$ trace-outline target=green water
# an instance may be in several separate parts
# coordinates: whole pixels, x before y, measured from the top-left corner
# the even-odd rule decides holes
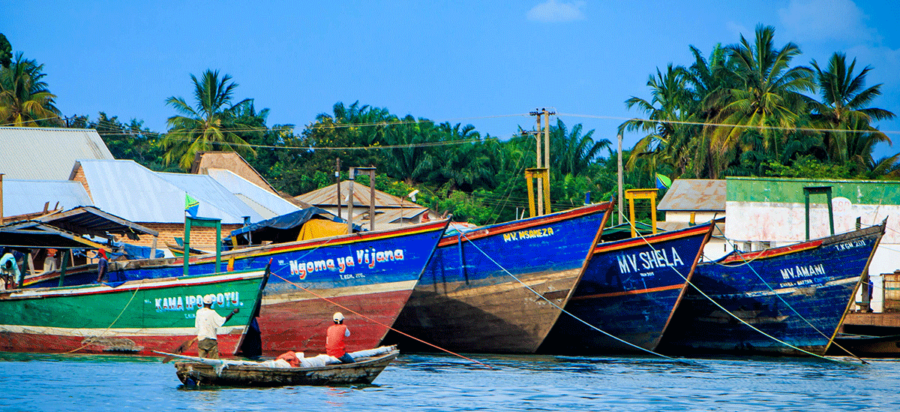
[[[162,364],[159,358],[78,355],[0,354],[0,407],[4,410],[203,410],[218,411],[270,409],[281,410],[592,410],[834,410],[897,410],[900,405],[900,361],[874,361],[869,365],[849,365],[809,359],[783,358],[754,358],[702,359],[681,363],[633,357],[476,356],[493,368],[487,369],[450,356],[427,354],[403,355],[379,376],[374,385],[355,387],[291,387],[264,389],[217,388],[200,390],[184,388],[177,379],[172,364]]]

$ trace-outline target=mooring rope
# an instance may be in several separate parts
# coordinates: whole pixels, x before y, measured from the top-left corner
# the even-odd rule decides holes
[[[461,358],[485,367],[489,369],[493,369],[491,366],[473,359],[464,356],[446,349],[403,332],[368,317],[360,313],[316,293],[273,272],[272,275],[317,297],[336,306],[354,314],[362,318],[412,339],[442,351]]]
[[[101,336],[106,333],[111,329],[124,313],[130,305],[137,293],[140,289],[140,285],[134,290],[134,291],[131,297],[117,317],[113,321],[104,331],[100,333]],[[63,352],[63,354],[70,354],[78,351],[90,345],[92,343],[86,343],[80,347],[73,350],[67,352]]]
[[[579,318],[545,297],[515,276],[509,271],[485,252],[473,242],[463,232],[459,232],[461,236],[465,237],[469,244],[473,246],[487,258],[508,275],[537,296],[569,316],[592,329],[597,331],[615,340],[628,346],[659,357],[677,362],[689,363],[682,360],[676,359],[639,346],[615,336]],[[593,250],[593,243],[591,247]]]
[[[724,236],[722,238],[732,246],[734,252],[745,262],[737,266],[743,265],[747,265],[756,276],[769,290],[775,296],[795,314],[802,320],[823,337],[827,339],[840,349],[865,364],[865,361],[836,342],[833,342],[831,337],[825,334],[811,322],[808,320],[794,308],[771,287],[755,269],[750,263],[761,257],[762,253],[759,254],[754,258],[748,261],[741,252],[731,240]],[[729,265],[719,265],[727,267],[731,265]]]
[[[720,309],[740,322],[761,334],[769,338],[790,348],[817,358],[839,363],[848,363],[841,360],[834,359],[805,350],[775,337],[757,328],[736,315],[717,302],[687,279],[683,274],[674,267],[672,267],[673,271],[685,280],[689,285]],[[636,231],[637,234],[655,252],[656,250],[650,242],[638,231]],[[624,215],[623,218],[627,223],[634,225]]]

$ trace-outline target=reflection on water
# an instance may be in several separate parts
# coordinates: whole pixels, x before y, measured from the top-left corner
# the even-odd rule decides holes
[[[879,360],[864,366],[795,358],[736,358],[665,360],[637,357],[483,356],[476,357],[490,369],[455,357],[429,354],[405,354],[383,372],[374,385],[335,387],[237,388],[209,388],[186,391],[177,379],[173,365],[160,363],[160,358],[102,355],[56,355],[0,353],[0,381],[5,389],[0,399],[0,409],[27,410],[60,410],[183,409],[216,411],[276,409],[327,410],[423,409],[442,410],[499,410],[696,409],[745,410],[778,408],[789,409],[897,409],[896,387],[900,373],[900,362]]]

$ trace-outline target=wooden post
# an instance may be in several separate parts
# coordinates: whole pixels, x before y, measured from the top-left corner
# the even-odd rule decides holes
[[[0,225],[4,225],[3,201],[3,178],[4,174],[0,172]]]
[[[536,216],[534,198],[533,186],[532,177],[532,173],[530,170],[526,170],[525,175],[527,187],[528,194],[529,210],[529,216],[532,217]]]
[[[341,184],[340,177],[340,158],[336,158],[336,165],[335,178],[337,189],[337,214],[338,218],[341,218],[341,191],[340,182]]]
[[[375,207],[374,203],[375,195],[375,187],[374,189],[375,172],[374,168],[368,171],[370,183],[370,205],[369,209],[370,227],[370,231],[375,231]],[[401,216],[401,223],[402,221],[402,214]]]
[[[618,211],[619,215],[618,224],[624,223],[624,210],[623,212],[624,204],[624,197],[623,193],[624,189],[623,176],[623,156],[622,154],[623,138],[622,134],[618,134],[617,138],[618,142],[618,192],[619,200]]]
[[[183,242],[183,276],[187,276],[189,272],[190,241],[191,224],[191,220],[187,215],[185,218],[185,230]]]
[[[634,204],[636,199],[647,199],[651,201],[651,211],[652,231],[653,235],[657,233],[657,222],[656,205],[657,189],[631,189],[625,192],[625,196],[629,202],[630,225],[632,237],[636,237],[636,220]]]
[[[157,248],[158,236],[154,236],[151,246],[150,256],[149,258],[151,259],[155,259]]]
[[[352,167],[349,170],[349,180],[348,215],[347,221],[348,227],[348,234],[353,234],[353,224],[352,226],[354,199],[353,194],[355,183],[356,168]]]
[[[66,273],[70,253],[66,253],[69,251],[64,251],[62,254],[62,259],[59,278],[58,287],[62,287],[64,285],[64,281]]]

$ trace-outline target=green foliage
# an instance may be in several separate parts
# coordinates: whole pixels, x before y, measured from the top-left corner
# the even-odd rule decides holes
[[[10,63],[12,58],[12,49],[11,45],[5,35],[0,32],[0,67],[5,68],[9,68]]]
[[[170,129],[162,140],[162,146],[166,151],[164,158],[166,165],[177,163],[183,170],[189,170],[196,154],[206,151],[237,151],[246,158],[256,153],[238,133],[244,134],[263,133],[265,128],[256,124],[257,116],[265,120],[265,115],[258,116],[248,99],[232,104],[234,90],[237,86],[227,74],[220,77],[218,71],[206,70],[199,79],[191,74],[196,104],[193,108],[181,97],[169,97],[165,102],[181,114],[170,117],[167,121]]]
[[[821,173],[823,167],[833,173],[860,173],[874,163],[871,154],[876,143],[890,140],[871,125],[870,121],[894,118],[893,112],[868,106],[880,92],[880,85],[864,88],[865,78],[871,68],[867,67],[855,74],[855,60],[848,65],[843,54],[835,53],[824,70],[813,59],[811,68],[793,65],[793,59],[800,54],[799,46],[790,42],[778,48],[774,41],[774,27],[759,25],[752,41],[741,36],[739,44],[723,47],[717,44],[707,60],[694,46],[690,47],[694,62],[688,67],[668,65],[666,72],[658,70],[647,82],[652,97],[649,101],[635,97],[626,100],[626,105],[643,111],[650,120],[630,120],[621,125],[620,130],[642,131],[648,134],[635,145],[627,166],[634,171],[638,159],[645,158],[643,171],[651,176],[666,166],[672,169],[674,177],[705,178],[720,178],[725,175],[761,175],[769,172],[786,173],[776,165],[791,167],[796,159],[810,155],[822,166],[803,169],[811,173]],[[808,97],[804,93],[819,90],[821,102]],[[767,168],[771,163],[776,169]]]
[[[800,178],[841,179],[847,179],[855,177],[855,174],[848,165],[824,164],[811,156],[802,156],[796,159],[789,167],[776,160],[767,161],[765,175],[775,177]]]
[[[42,80],[46,75],[42,72],[44,64],[38,64],[33,60],[25,59],[22,53],[17,53],[15,59],[6,67],[0,68],[0,125],[6,125],[18,127],[43,127],[60,125],[59,117],[60,112],[55,106],[56,95],[50,93],[47,87],[47,83]]]

